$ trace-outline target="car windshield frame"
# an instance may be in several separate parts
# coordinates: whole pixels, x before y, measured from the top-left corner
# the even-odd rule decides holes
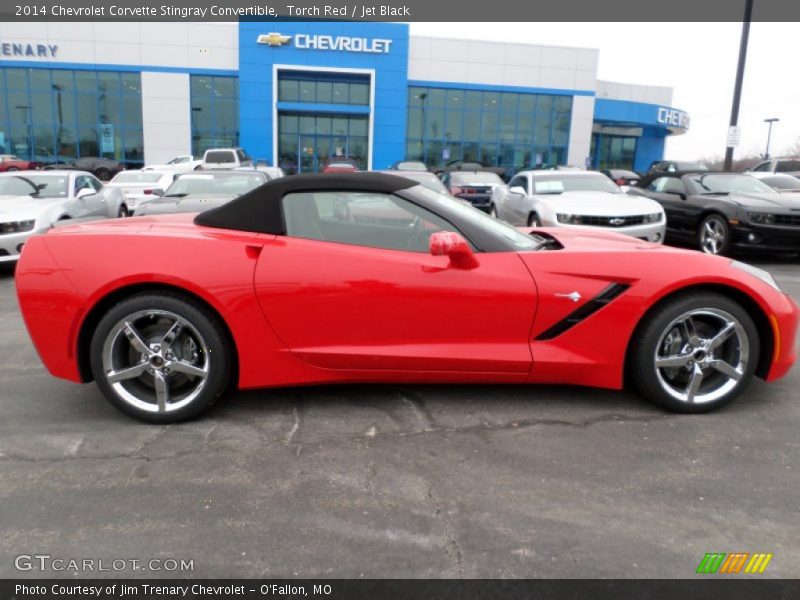
[[[3,187],[0,183],[0,195],[4,196],[9,195],[17,196],[24,195],[28,195],[40,199],[65,199],[69,197],[69,175],[61,175],[38,173],[32,173],[24,175],[5,175],[0,178],[0,182],[7,180],[12,179],[20,180],[27,184],[31,190],[18,193],[9,194],[3,191]],[[58,179],[63,179],[63,187],[59,190],[50,186],[47,180],[55,180]],[[50,187],[49,194],[47,188]]]
[[[553,172],[546,175],[535,175],[533,178],[533,194],[537,195],[560,196],[566,193],[577,192],[603,192],[615,194],[622,194],[620,187],[605,175],[601,173],[584,173],[565,175],[566,172]],[[556,185],[552,186],[552,191],[545,191],[544,186],[541,192],[537,188],[537,183],[561,183],[560,191]],[[576,182],[596,182],[598,186],[578,189],[573,185]],[[565,181],[570,183],[565,185]]]
[[[772,194],[777,193],[773,188],[756,178],[746,174],[738,173],[723,173],[706,172],[683,176],[692,193],[702,195],[718,195],[763,193]],[[741,185],[723,185],[722,181],[741,183]]]
[[[183,197],[193,195],[226,196],[230,195],[236,197],[240,196],[266,183],[268,179],[264,174],[257,171],[250,172],[231,172],[222,177],[209,173],[192,173],[178,178],[166,189],[163,198],[176,197]],[[243,179],[261,180],[256,185],[240,190],[234,189],[226,190],[223,183]],[[191,183],[199,181],[211,182],[207,189],[190,189]]]
[[[505,222],[490,216],[484,212],[455,198],[441,194],[423,185],[419,184],[408,189],[416,194],[420,194],[433,203],[443,204],[450,211],[460,218],[474,226],[488,231],[494,235],[501,237],[518,252],[539,250],[549,241],[541,236],[523,233],[511,225]]]

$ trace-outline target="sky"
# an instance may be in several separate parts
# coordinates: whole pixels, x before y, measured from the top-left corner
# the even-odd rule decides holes
[[[410,23],[411,34],[469,39],[593,48],[600,49],[598,79],[637,84],[665,86],[674,88],[672,107],[687,111],[692,119],[689,133],[668,138],[665,158],[681,161],[724,156],[742,26],[738,23],[517,23]],[[800,73],[798,69],[800,23],[752,23],[751,27],[739,120],[742,131],[741,143],[734,153],[734,158],[765,153],[768,126],[763,119],[776,117],[781,121],[773,125],[770,153],[774,157],[800,140]]]

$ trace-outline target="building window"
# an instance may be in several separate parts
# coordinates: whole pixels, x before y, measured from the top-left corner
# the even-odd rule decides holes
[[[225,76],[190,75],[191,105],[192,151],[195,156],[201,156],[207,149],[217,147],[237,147],[239,143],[239,118],[238,109],[239,101],[238,78]]]
[[[140,73],[125,72],[27,68],[0,68],[0,153],[15,154],[22,158],[49,162],[70,161],[78,157],[100,156],[125,162],[129,166],[140,166],[143,161],[141,79]]]
[[[278,76],[278,101],[325,104],[337,104],[357,106],[368,106],[370,95],[369,76],[359,74],[327,72],[306,72],[286,70],[281,70]]]
[[[455,160],[476,161],[487,165],[504,167],[509,174],[528,168],[540,168],[565,164],[569,139],[572,103],[572,97],[540,94],[449,89],[430,87],[409,87],[406,151],[406,159],[423,161],[430,166],[442,165]]]
[[[601,134],[593,134],[590,154],[594,157],[594,167],[601,170],[612,169],[619,169],[634,170],[634,165],[637,146],[637,137]]]

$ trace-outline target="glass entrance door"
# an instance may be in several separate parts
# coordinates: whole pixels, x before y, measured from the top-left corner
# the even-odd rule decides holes
[[[368,117],[363,115],[331,115],[327,114],[287,113],[281,112],[278,121],[278,150],[279,164],[287,174],[296,173],[314,173],[321,172],[328,161],[337,158],[346,158],[354,160],[361,170],[367,170],[369,153],[368,136]]]

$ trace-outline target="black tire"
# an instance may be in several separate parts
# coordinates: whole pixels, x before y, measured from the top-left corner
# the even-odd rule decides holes
[[[121,204],[117,212],[117,218],[125,218],[130,216],[130,212],[125,204]]]
[[[19,168],[15,167],[12,166],[7,169],[6,168],[6,172],[15,172],[19,171]]]
[[[488,215],[494,218],[498,218],[497,209],[495,205],[491,203]]]
[[[717,255],[724,256],[728,254],[730,250],[731,237],[730,228],[726,218],[722,215],[718,213],[713,213],[706,216],[701,222],[698,228],[697,235],[697,241],[698,249],[702,252]]]
[[[758,331],[751,317],[741,305],[725,296],[711,292],[695,292],[669,298],[648,313],[635,332],[629,349],[627,366],[629,379],[648,400],[671,411],[685,413],[702,413],[717,409],[731,402],[748,384],[753,376],[759,360],[760,343]],[[735,321],[738,325],[731,334],[717,349],[695,350],[690,348],[703,346],[705,339],[714,338],[714,326],[719,320],[721,328]],[[686,330],[684,325],[674,323],[686,314],[692,314],[693,328],[700,343],[685,345],[681,338]],[[731,361],[737,363],[738,380],[705,363],[706,359],[716,363]],[[694,368],[699,368],[702,374],[695,398],[690,401],[688,392]],[[688,365],[656,368],[656,358],[682,360],[692,357]],[[746,364],[739,363],[745,345],[740,338],[746,338]],[[680,399],[674,394],[681,395],[681,389],[686,398]]]
[[[539,227],[541,226],[541,222],[537,214],[535,213],[531,213],[528,218],[527,226],[530,227]]]
[[[161,424],[181,422],[194,418],[209,409],[227,388],[231,375],[233,362],[232,349],[218,317],[196,300],[171,292],[143,292],[122,300],[107,311],[96,327],[90,344],[90,361],[92,373],[98,386],[110,403],[122,412],[143,422]],[[138,368],[144,365],[157,367],[119,382],[110,382],[106,373],[105,357],[115,356],[122,361],[120,370],[124,369],[126,357]],[[153,341],[162,341],[164,348],[154,347],[164,356],[157,364],[139,352],[119,325],[126,321],[132,323],[140,340],[153,349]],[[169,318],[165,314],[176,316],[186,323],[180,333],[169,345],[164,341],[162,329],[168,329]],[[163,403],[163,410],[159,410],[154,370],[168,373],[161,375],[171,398],[176,398],[171,409],[169,399]],[[180,371],[176,363],[183,362],[196,366],[201,357],[206,376],[189,376]],[[194,359],[183,361],[187,340],[196,341]],[[169,363],[166,359],[174,352],[181,359]]]
[[[109,169],[102,167],[97,169],[96,169],[94,173],[96,177],[100,180],[105,182],[110,180],[112,175]]]

